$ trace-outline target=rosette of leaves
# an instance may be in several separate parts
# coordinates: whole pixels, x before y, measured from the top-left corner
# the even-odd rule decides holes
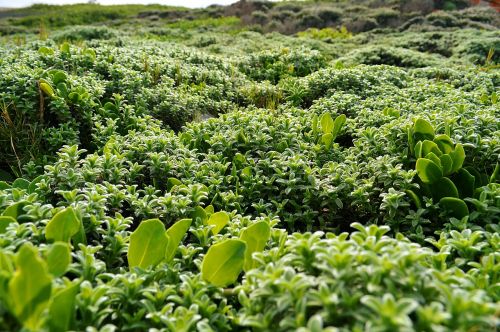
[[[408,194],[413,200],[419,209],[422,205],[421,201],[423,196],[431,197],[453,216],[460,219],[469,215],[469,209],[463,198],[474,197],[481,192],[481,187],[486,185],[491,181],[496,181],[499,166],[489,180],[486,175],[480,173],[472,167],[463,167],[466,155],[464,148],[460,143],[455,144],[449,136],[449,128],[446,134],[436,134],[432,125],[426,120],[420,118],[415,121],[414,125],[409,131],[409,138],[411,149],[416,159],[416,168],[420,190],[407,190]]]

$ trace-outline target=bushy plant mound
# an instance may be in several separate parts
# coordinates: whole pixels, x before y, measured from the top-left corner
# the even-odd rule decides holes
[[[296,36],[237,30],[247,11],[259,10],[260,19],[295,16],[302,21],[341,22],[343,15],[358,17],[370,8],[344,3],[345,12],[333,10],[324,2],[311,11],[308,4],[245,2],[245,6],[212,7],[176,24],[153,23],[148,26],[77,27],[31,36],[3,39],[0,49],[0,331],[269,331],[494,331],[499,325],[498,313],[500,194],[499,76],[496,31],[453,28],[463,23],[457,12],[437,12],[424,19],[436,22],[430,32],[378,31],[351,36],[347,30],[309,30]],[[400,13],[417,4],[408,0],[403,7],[377,10],[362,24],[395,25]],[[206,18],[206,13],[239,18]],[[472,9],[460,13],[478,20]],[[479,23],[491,25],[494,19],[488,16]],[[157,18],[176,15],[156,12]]]

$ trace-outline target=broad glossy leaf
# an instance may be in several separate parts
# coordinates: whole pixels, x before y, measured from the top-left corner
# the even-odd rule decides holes
[[[473,197],[474,193],[475,185],[475,177],[469,173],[466,169],[462,168],[454,174],[451,179],[457,187],[459,193],[459,197],[462,198],[469,197]]]
[[[17,178],[12,184],[12,188],[17,188],[27,190],[30,184],[30,182],[25,179],[21,178]]]
[[[13,204],[6,208],[2,214],[2,216],[9,216],[17,220],[17,217],[23,213],[24,212],[23,209],[27,204],[27,202],[25,201],[21,201]]]
[[[333,131],[332,132],[334,139],[337,137],[346,121],[346,115],[344,114],[340,114],[342,115],[337,116],[335,120],[334,121]]]
[[[167,230],[166,232],[169,238],[169,241],[167,247],[166,254],[166,258],[167,262],[172,260],[174,257],[178,247],[182,239],[189,229],[192,223],[192,219],[183,219],[178,221]]]
[[[80,286],[78,282],[73,284],[67,285],[63,288],[56,291],[50,304],[49,313],[50,321],[49,319],[50,332],[63,332],[71,330],[74,321],[75,313],[75,300]]]
[[[243,268],[245,257],[246,243],[237,239],[229,239],[211,246],[203,260],[201,268],[202,276],[203,279],[218,287],[223,287],[233,283],[236,281]]]
[[[323,133],[323,134],[327,134],[332,133],[332,131],[334,127],[334,121],[329,113],[324,113],[320,118],[320,122]]]
[[[184,184],[179,180],[175,178],[169,178],[167,181],[167,190],[169,193],[174,186],[180,186]]]
[[[56,277],[62,276],[67,270],[71,262],[71,251],[69,246],[67,242],[58,241],[52,244],[47,254],[46,260],[48,269],[49,272]]]
[[[432,141],[428,140],[424,140],[422,143],[422,155],[426,156],[428,154],[432,152],[433,153],[438,157],[442,155],[442,153],[437,144]]]
[[[415,145],[414,150],[414,154],[417,159],[422,157],[422,141],[418,141]]]
[[[212,227],[212,232],[213,234],[217,234],[228,224],[230,220],[229,216],[226,212],[222,211],[217,212],[211,215],[207,222],[207,225],[214,225],[213,229]]]
[[[39,54],[47,56],[52,55],[54,54],[54,50],[50,48],[43,46],[39,48],[38,51]]]
[[[42,80],[39,84],[40,90],[44,92],[47,95],[51,97],[55,95],[54,89],[52,87],[48,82],[42,82]]]
[[[454,150],[449,153],[450,156],[453,161],[453,165],[452,169],[450,173],[454,173],[459,170],[462,166],[465,159],[465,152],[463,147],[461,144],[457,144]]]
[[[326,150],[328,150],[330,149],[332,145],[334,140],[334,136],[330,133],[322,135],[322,141],[325,146]]]
[[[453,197],[457,198],[459,197],[457,188],[454,184],[450,179],[446,177],[443,177],[433,183],[430,187],[431,193],[432,191],[432,196],[435,202],[439,201],[441,198],[446,197]]]
[[[469,215],[469,211],[467,206],[465,202],[462,200],[458,198],[450,197],[443,197],[439,202],[440,206],[451,213],[451,215],[455,217],[456,218],[461,219],[464,217]]]
[[[16,270],[8,285],[9,300],[12,312],[25,328],[35,331],[39,331],[43,320],[43,311],[47,308],[51,294],[52,279],[47,271],[46,263],[39,257],[35,248],[30,244],[24,244],[16,255]]]
[[[269,239],[271,229],[268,223],[264,221],[261,221],[254,224],[243,230],[241,234],[240,239],[246,243],[244,270],[247,271],[253,268],[255,263],[252,257],[252,253],[262,251],[265,247],[266,244]]]
[[[72,236],[78,233],[80,229],[81,222],[72,206],[65,209],[59,212],[50,220],[46,226],[45,231],[45,236],[47,240],[69,242]]]
[[[444,154],[439,157],[441,168],[442,166],[443,173],[445,176],[450,174],[452,169],[453,163],[452,159],[451,158],[448,154]]]
[[[442,135],[438,135],[434,138],[433,142],[436,143],[439,148],[442,152],[443,154],[447,154],[452,151],[453,151],[454,147],[454,144],[448,135],[440,134]]]
[[[422,158],[417,159],[416,167],[417,173],[422,182],[427,183],[432,183],[442,178],[443,174],[441,168],[432,161],[428,159]]]
[[[192,217],[193,221],[196,223],[200,222],[203,224],[205,224],[208,217],[207,212],[202,207],[198,206],[196,206],[193,212]]]
[[[129,247],[127,256],[130,269],[131,268],[136,267],[145,268],[156,265],[162,261],[165,257],[166,250],[168,245],[169,239],[166,233],[164,224],[158,219],[149,219],[141,222],[137,229],[131,234]]]
[[[11,185],[10,185],[5,181],[0,181],[0,190],[10,189],[11,187]]]
[[[432,161],[441,168],[442,167],[440,158],[435,154],[432,152],[431,152],[426,155],[425,154],[425,158],[430,160]]]
[[[0,234],[5,233],[6,230],[9,224],[10,225],[12,223],[17,223],[16,219],[12,218],[14,217],[6,216],[0,216]]]
[[[434,130],[431,124],[427,121],[421,118],[420,118],[416,120],[414,127],[414,134],[416,141],[431,140],[434,138],[435,134]]]

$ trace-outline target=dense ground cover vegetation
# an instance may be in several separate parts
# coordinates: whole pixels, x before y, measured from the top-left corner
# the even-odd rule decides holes
[[[361,1],[353,3],[248,3],[190,11],[159,7],[108,7],[92,22],[87,21],[100,7],[86,5],[61,7],[72,19],[50,21],[52,7],[36,6],[2,15],[0,58],[0,210],[0,330],[173,331],[293,331],[494,331],[499,325],[500,124],[498,55],[500,51],[497,13],[487,7],[469,7],[459,1],[427,2],[428,7],[412,7],[413,1]],[[376,20],[377,27],[350,30],[347,20]],[[286,31],[267,22],[271,19],[292,22]],[[306,12],[320,23],[302,26],[294,20],[306,21]]]

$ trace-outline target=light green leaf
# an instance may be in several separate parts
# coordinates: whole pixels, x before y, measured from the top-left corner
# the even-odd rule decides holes
[[[54,89],[52,87],[48,82],[44,80],[40,80],[39,84],[40,90],[44,92],[47,95],[51,97],[55,95]]]
[[[175,178],[169,178],[167,181],[167,191],[170,192],[174,186],[180,186],[184,184],[179,180]]]
[[[441,166],[443,171],[443,173],[445,176],[450,174],[452,169],[453,162],[451,158],[448,154],[444,154],[439,157]]]
[[[233,283],[236,281],[243,268],[245,257],[246,243],[237,239],[229,239],[210,247],[202,263],[201,270],[203,279],[218,287],[223,287]]]
[[[69,242],[72,236],[78,233],[80,229],[81,222],[78,217],[73,207],[69,207],[59,212],[50,220],[46,226],[45,231],[45,236],[47,240]]]
[[[130,269],[131,268],[136,267],[145,268],[156,265],[164,259],[169,240],[168,236],[166,233],[164,225],[159,219],[151,219],[149,220],[142,221],[138,228],[131,234],[129,247],[127,256]]]
[[[450,174],[453,173],[457,172],[462,166],[465,159],[465,152],[463,147],[461,144],[457,144],[454,150],[449,153],[450,156],[453,161],[453,166],[451,171]]]
[[[422,155],[425,156],[430,153],[432,152],[433,153],[437,156],[439,157],[440,156],[443,154],[439,148],[437,144],[432,141],[428,140],[424,140],[423,142],[422,140]]]
[[[27,202],[25,201],[21,201],[13,204],[6,208],[2,214],[2,216],[9,216],[17,220],[17,217],[24,212],[23,209],[27,204]]]
[[[48,307],[51,291],[52,279],[48,273],[46,263],[39,257],[35,248],[30,244],[24,244],[21,248],[16,256],[16,270],[8,285],[9,300],[12,312],[25,328],[35,331],[39,331],[44,319],[43,311]]]
[[[217,212],[211,215],[207,222],[207,225],[214,225],[213,229],[212,227],[212,232],[214,235],[219,233],[229,222],[230,220],[229,216],[226,212],[222,211]]]
[[[71,251],[69,246],[67,242],[58,241],[58,242],[53,243],[48,252],[46,259],[49,272],[56,277],[60,277],[65,273],[69,266],[71,262]]]
[[[50,332],[65,332],[71,330],[75,317],[75,299],[80,287],[79,282],[68,285],[61,289],[55,292],[49,307],[49,313],[50,321],[49,319]]]
[[[326,150],[328,150],[330,149],[332,145],[334,140],[334,136],[330,133],[322,135],[322,141],[325,146]]]
[[[419,177],[423,183],[433,183],[442,178],[443,174],[441,168],[437,165],[431,160],[423,158],[419,158],[417,161],[416,166],[417,173]]]
[[[434,138],[433,142],[435,142],[443,154],[447,154],[453,150],[454,148],[454,144],[448,135],[440,134],[442,135],[438,135]]]
[[[5,233],[6,230],[9,224],[10,225],[12,223],[17,223],[16,219],[12,218],[14,217],[6,216],[0,216],[0,234]]]
[[[336,136],[337,137],[346,121],[346,115],[344,114],[340,114],[342,115],[337,116],[334,122],[334,124],[332,134],[335,140]]]
[[[177,249],[182,239],[189,229],[192,223],[192,219],[183,219],[178,221],[167,230],[166,232],[169,238],[169,241],[167,247],[166,254],[166,258],[167,262],[172,260],[174,257]]]
[[[320,122],[323,133],[324,134],[331,134],[334,127],[334,121],[329,113],[324,113],[320,118]]]
[[[268,223],[264,221],[261,221],[254,224],[243,230],[241,234],[240,239],[246,243],[245,260],[244,267],[244,271],[248,271],[254,267],[255,263],[251,255],[255,252],[259,252],[263,250],[271,234],[271,229]]]
[[[414,136],[416,141],[431,140],[434,138],[435,134],[434,130],[431,124],[427,121],[421,118],[417,119],[414,125]]]

